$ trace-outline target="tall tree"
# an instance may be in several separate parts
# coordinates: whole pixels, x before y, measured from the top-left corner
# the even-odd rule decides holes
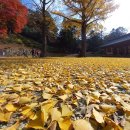
[[[115,29],[113,28],[109,34],[105,36],[104,40],[106,41],[115,40],[113,39],[119,38],[124,35],[127,34],[128,30],[123,27],[119,27]]]
[[[0,0],[0,30],[4,30],[3,31],[4,34],[9,33],[17,33],[21,32],[25,25],[26,25],[27,21],[27,17],[28,11],[26,7],[19,1],[21,0]]]
[[[48,10],[54,2],[56,0],[30,0],[33,2],[33,6],[34,4],[36,11],[37,9],[39,13],[40,11],[42,18],[41,16],[42,21],[41,24],[42,38],[42,45],[41,52],[42,50],[41,57],[45,57],[47,52],[46,53],[47,39],[46,31],[47,33],[47,28],[49,25],[49,23],[48,23],[46,18],[48,17],[46,17],[47,13]]]
[[[24,29],[22,34],[40,42],[43,42],[41,41],[42,29],[41,31],[42,25],[42,16],[41,11],[40,13],[37,9],[36,11],[34,10],[29,10],[28,19],[28,23],[25,29]],[[46,12],[46,24],[49,26],[45,27],[48,29],[46,31],[47,41],[54,40],[55,40],[57,35],[58,29],[56,25],[55,21],[52,17],[49,12]]]
[[[62,12],[56,11],[52,12],[55,14],[63,17],[69,20],[78,24],[80,24],[79,25],[81,29],[81,35],[82,43],[81,56],[86,56],[86,51],[87,47],[86,40],[86,33],[88,29],[89,28],[94,26],[92,25],[98,24],[99,21],[107,18],[109,13],[113,11],[118,6],[114,5],[113,0],[62,0],[65,6],[67,7],[66,12],[69,11],[69,13],[66,13],[66,15]]]

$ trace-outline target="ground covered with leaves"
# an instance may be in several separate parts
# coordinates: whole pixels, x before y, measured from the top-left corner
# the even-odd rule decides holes
[[[126,58],[57,58],[35,59],[17,59],[10,58],[6,59],[0,59],[0,130],[26,130],[30,129],[51,130],[130,130],[130,59]]]

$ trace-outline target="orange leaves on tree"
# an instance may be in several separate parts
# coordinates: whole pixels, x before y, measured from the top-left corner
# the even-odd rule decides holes
[[[6,37],[4,36],[8,33],[7,32],[13,31],[11,32],[17,33],[21,32],[21,31],[26,24],[27,22],[27,15],[28,11],[26,7],[23,5],[22,4],[20,1],[21,0],[0,0],[0,36],[2,37]]]

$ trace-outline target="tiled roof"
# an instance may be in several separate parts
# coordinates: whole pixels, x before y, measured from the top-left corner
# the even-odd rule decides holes
[[[100,47],[104,47],[116,44],[126,41],[130,40],[130,33],[128,34],[120,37],[120,38],[110,41]]]

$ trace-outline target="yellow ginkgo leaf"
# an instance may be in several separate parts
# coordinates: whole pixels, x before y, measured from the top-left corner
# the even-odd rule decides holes
[[[38,103],[32,103],[28,105],[29,107],[33,109],[34,107],[38,106]]]
[[[25,104],[31,102],[31,98],[27,97],[21,97],[19,100],[19,104]]]
[[[44,92],[43,95],[42,95],[44,99],[51,99],[52,95],[48,93]]]
[[[81,119],[74,121],[73,124],[74,130],[94,130],[94,129],[89,121]]]
[[[90,102],[91,100],[91,97],[89,96],[87,96],[86,102],[87,106]]]
[[[100,97],[100,93],[97,91],[93,92],[92,91],[92,96],[97,99]]]
[[[122,128],[111,119],[107,117],[104,118],[104,119],[108,125],[112,126],[114,129],[115,130],[124,130]],[[104,130],[105,130],[105,129],[104,128]]]
[[[64,101],[68,98],[68,95],[66,94],[63,95],[58,97]]]
[[[59,126],[61,130],[72,130],[72,123],[70,119],[71,118],[63,118],[65,119],[61,118],[60,121],[58,121]]]
[[[53,107],[55,103],[52,101],[44,103],[41,105],[41,110],[43,111],[44,115],[44,121],[46,122],[49,116],[49,112],[52,107],[53,109]]]
[[[125,102],[122,100],[119,102],[122,104],[123,108],[125,111],[129,111],[130,113],[130,104]]]
[[[0,103],[3,103],[7,101],[4,99],[0,99]]]
[[[0,111],[0,122],[8,122],[9,121],[12,114],[12,112],[8,112],[4,113],[5,112]]]
[[[110,113],[114,113],[116,111],[116,107],[114,105],[102,104],[100,106],[103,111],[103,112]]]
[[[0,122],[6,122],[9,121],[5,118],[5,114],[2,112],[0,112]]]
[[[44,115],[42,111],[40,110],[36,112],[36,114],[37,118],[34,120],[30,120],[26,127],[29,128],[40,129],[44,129]]]
[[[47,92],[52,92],[52,90],[50,88],[46,87],[44,91]]]
[[[20,92],[22,91],[22,87],[20,86],[16,87],[12,87],[12,90]]]
[[[130,121],[126,120],[124,128],[124,130],[130,130]]]
[[[102,123],[104,123],[104,121],[102,113],[101,113],[97,111],[93,108],[93,115],[97,122]]]
[[[61,112],[56,108],[52,108],[50,113],[51,115],[52,122],[53,121],[58,121],[61,117]]]
[[[29,119],[35,120],[37,118],[36,114],[31,107],[27,106],[26,105],[23,109],[22,107],[22,112],[21,113],[26,117],[31,118]]]
[[[74,86],[75,85],[71,84],[66,85],[71,89],[75,88],[74,87]]]
[[[12,112],[6,112],[5,114],[5,118],[9,121],[12,114]]]
[[[62,116],[72,116],[73,114],[73,113],[69,108],[67,105],[62,105]]]
[[[17,106],[16,108],[12,103],[9,103],[5,106],[6,110],[11,111],[12,111],[12,112],[17,110]]]
[[[42,83],[39,79],[39,82],[38,80],[34,82],[36,85],[42,85]]]

